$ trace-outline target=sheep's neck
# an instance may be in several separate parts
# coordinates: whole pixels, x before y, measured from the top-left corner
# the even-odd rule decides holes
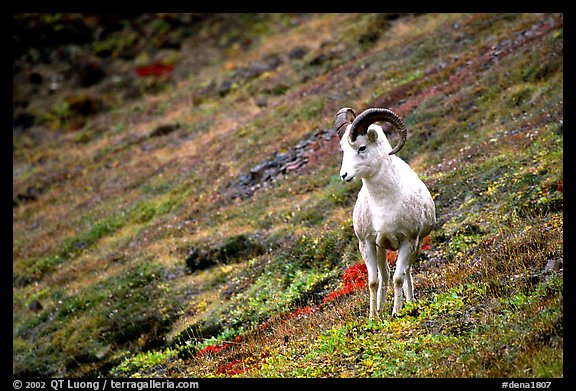
[[[383,205],[391,201],[393,202],[397,199],[401,191],[399,178],[395,170],[391,169],[390,165],[384,163],[377,174],[368,178],[362,178],[363,184],[370,198],[374,200],[378,204]]]

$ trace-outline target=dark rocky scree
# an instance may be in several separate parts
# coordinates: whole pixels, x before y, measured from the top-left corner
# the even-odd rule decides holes
[[[231,199],[248,197],[261,188],[280,179],[284,176],[292,172],[296,172],[307,166],[310,155],[322,147],[336,136],[333,128],[319,130],[302,140],[285,152],[274,152],[271,158],[260,163],[250,169],[247,173],[242,175],[236,180],[229,184],[226,193]]]

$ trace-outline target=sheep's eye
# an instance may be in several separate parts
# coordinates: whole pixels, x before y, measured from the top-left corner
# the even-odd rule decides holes
[[[358,153],[363,152],[366,150],[366,146],[364,145],[360,146],[358,149]]]

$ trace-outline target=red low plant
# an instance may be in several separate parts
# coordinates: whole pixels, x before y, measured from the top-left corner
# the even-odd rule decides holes
[[[393,266],[397,258],[397,251],[387,251],[387,257],[386,257],[388,262],[390,266]]]
[[[257,367],[261,364],[266,362],[266,358],[270,355],[268,352],[262,352],[259,357],[255,357],[251,356],[243,360],[239,359],[236,359],[221,365],[217,368],[215,372],[217,375],[222,374],[229,376],[237,375],[238,374],[249,371]]]
[[[432,246],[431,245],[430,237],[428,236],[426,236],[423,240],[421,245],[421,249],[422,251],[426,251],[431,250]]]
[[[342,276],[343,285],[345,285],[341,289],[334,291],[326,296],[323,300],[323,302],[326,302],[348,294],[354,291],[367,285],[367,269],[364,263],[361,262],[351,266],[345,270]]]
[[[230,344],[226,343],[224,343],[220,345],[209,345],[203,349],[197,352],[197,356],[202,356],[209,353],[217,353],[230,347]]]
[[[138,77],[161,76],[172,72],[174,67],[173,64],[169,64],[160,62],[149,65],[136,67],[136,73]]]
[[[238,343],[242,341],[243,340],[243,336],[242,335],[238,335],[234,338],[232,343],[225,342],[219,345],[209,345],[207,346],[203,349],[197,352],[197,356],[199,356],[199,357],[208,353],[217,353],[223,350],[225,350],[231,347],[233,342],[234,343]]]
[[[310,306],[305,306],[307,307],[297,308],[289,314],[288,318],[300,318],[310,314],[316,309]]]
[[[237,368],[242,364],[242,360],[238,359],[236,359],[221,365],[217,368],[215,373],[218,375],[219,374],[225,374],[226,376],[230,376],[238,374],[246,371],[250,367],[243,366],[245,367]]]

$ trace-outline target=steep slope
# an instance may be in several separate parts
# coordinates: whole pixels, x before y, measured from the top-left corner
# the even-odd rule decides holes
[[[555,14],[364,14],[276,15],[234,17],[218,15],[194,19],[193,29],[172,39],[181,43],[170,66],[146,68],[131,57],[104,61],[104,70],[138,65],[131,86],[141,92],[122,96],[124,85],[107,92],[101,83],[72,89],[75,95],[98,97],[112,105],[85,116],[75,113],[65,92],[42,122],[14,133],[13,177],[14,373],[48,376],[332,376],[467,377],[562,376],[563,263],[563,17]],[[343,185],[338,178],[340,153],[332,125],[335,112],[344,105],[357,109],[385,105],[401,115],[409,127],[409,140],[399,155],[417,171],[430,189],[437,203],[438,224],[415,268],[416,302],[406,306],[402,317],[370,323],[366,318],[368,302],[350,217],[358,186]],[[152,19],[140,19],[145,32],[164,28]],[[118,30],[116,41],[131,30]]]

